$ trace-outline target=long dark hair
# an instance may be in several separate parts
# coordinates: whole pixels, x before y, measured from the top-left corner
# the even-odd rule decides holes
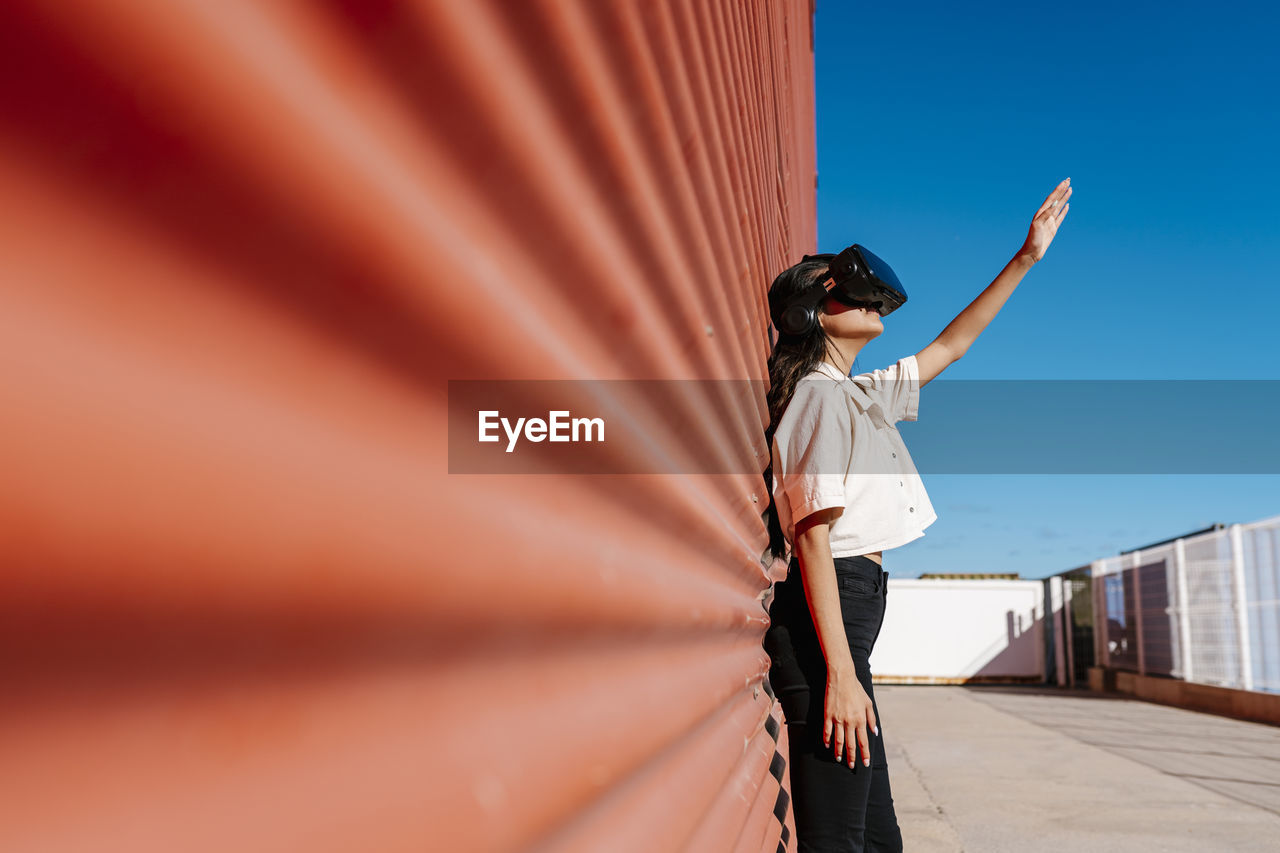
[[[778,517],[772,489],[772,447],[774,434],[800,380],[814,370],[828,352],[834,351],[834,344],[820,324],[815,324],[814,329],[802,335],[789,335],[779,330],[779,337],[768,360],[769,386],[767,398],[770,420],[765,435],[770,454],[770,465],[765,469],[764,476],[770,503],[765,514],[769,537],[769,554],[775,559],[785,558],[787,545]],[[783,310],[796,295],[817,283],[827,271],[834,254],[805,255],[804,260],[781,272],[771,284],[768,294],[770,313],[776,324]]]

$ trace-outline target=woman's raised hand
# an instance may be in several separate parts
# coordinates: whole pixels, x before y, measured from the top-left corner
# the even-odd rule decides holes
[[[824,704],[824,719],[823,740],[825,747],[832,748],[837,762],[847,760],[850,767],[854,766],[859,750],[865,767],[870,765],[871,750],[868,729],[878,732],[873,702],[857,680],[853,670],[834,677],[829,673]]]
[[[1051,192],[1033,218],[1026,241],[1019,253],[1030,259],[1032,263],[1038,262],[1044,255],[1053,239],[1070,206],[1067,200],[1071,194],[1070,177],[1063,181]]]

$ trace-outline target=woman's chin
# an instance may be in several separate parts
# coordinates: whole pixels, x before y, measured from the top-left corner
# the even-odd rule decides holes
[[[845,314],[841,316],[841,322],[831,324],[826,327],[829,335],[841,338],[867,341],[880,335],[884,329],[881,319],[864,316],[854,317]]]

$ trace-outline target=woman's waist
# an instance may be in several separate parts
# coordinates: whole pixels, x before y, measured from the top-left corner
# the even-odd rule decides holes
[[[869,555],[839,556],[833,559],[836,576],[851,575],[864,577],[877,582],[883,570],[879,552],[872,552],[876,558]],[[800,580],[800,561],[798,555],[792,554],[787,580]]]

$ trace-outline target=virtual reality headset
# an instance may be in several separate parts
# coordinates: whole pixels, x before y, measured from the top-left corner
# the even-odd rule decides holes
[[[805,335],[816,326],[819,308],[828,296],[850,307],[870,307],[883,317],[895,310],[907,301],[907,295],[892,268],[882,259],[864,247],[854,244],[836,255],[807,255],[802,259],[829,261],[827,274],[811,287],[792,298],[783,308],[779,316],[774,318],[775,326],[783,333],[791,335]]]

